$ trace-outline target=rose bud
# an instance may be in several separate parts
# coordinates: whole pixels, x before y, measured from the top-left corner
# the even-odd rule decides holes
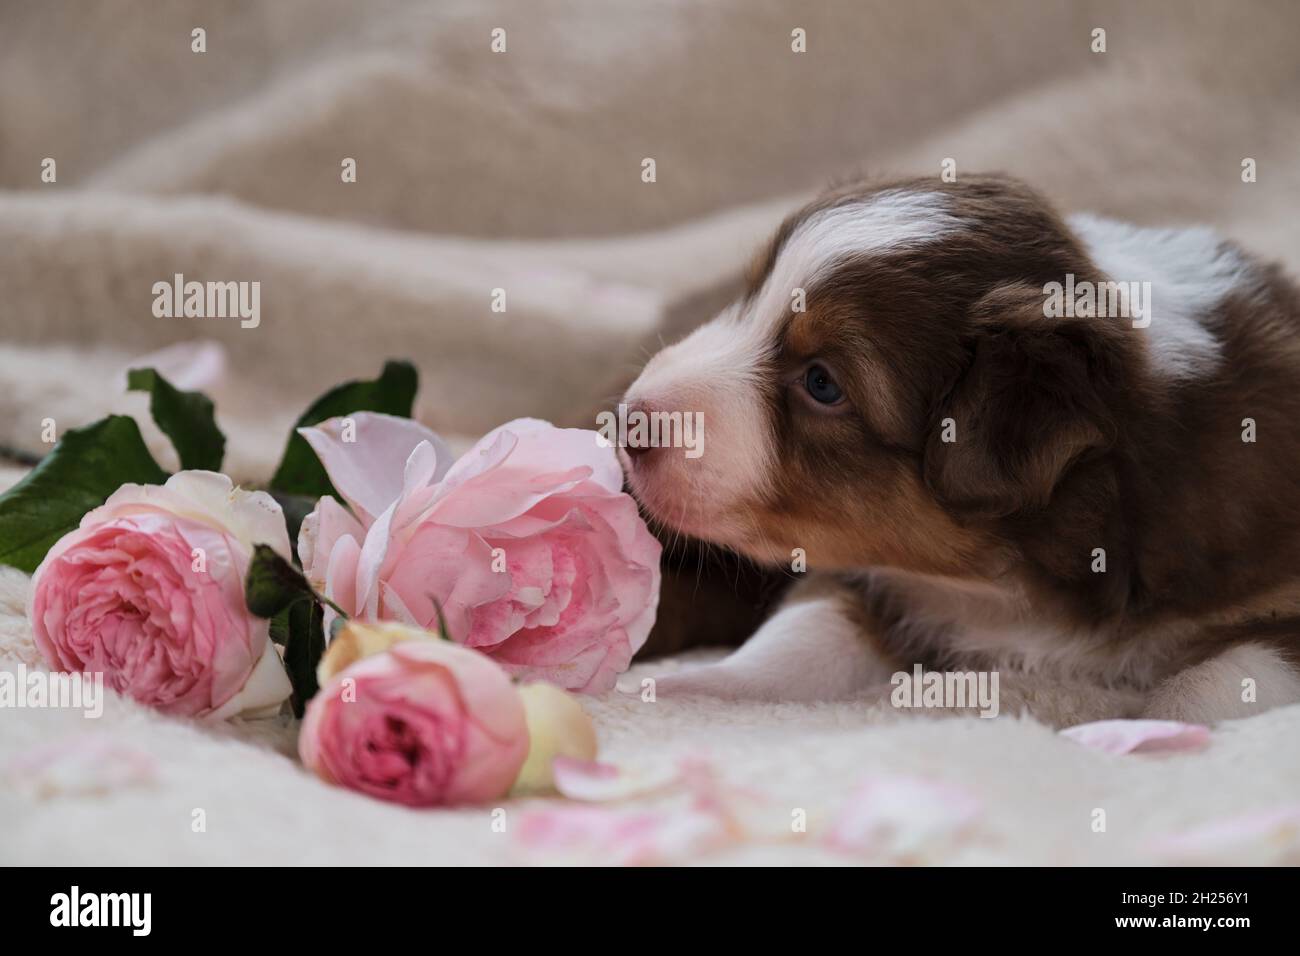
[[[553,761],[557,757],[568,757],[584,761],[594,760],[597,752],[596,734],[592,721],[574,697],[560,689],[544,683],[522,685],[519,692],[523,700],[530,743],[527,758],[512,791],[512,795],[544,793],[554,791]]]
[[[384,800],[420,807],[482,802],[504,796],[515,780],[528,752],[528,732],[521,698],[504,670],[482,654],[439,639],[416,639],[401,636],[385,650],[360,659],[332,675],[308,704],[299,739],[299,752],[304,764],[325,780]]]
[[[336,631],[316,668],[318,684],[323,687],[331,678],[357,661],[382,652],[399,642],[409,640],[439,640],[437,636],[423,630],[392,622],[369,623],[349,620]]]

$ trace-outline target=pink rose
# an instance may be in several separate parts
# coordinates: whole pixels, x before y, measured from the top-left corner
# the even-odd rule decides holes
[[[364,620],[394,620],[436,631],[436,602],[443,608],[451,638],[486,653],[514,675],[591,693],[608,691],[648,636],[658,602],[660,545],[642,522],[633,499],[622,491],[622,473],[613,448],[599,446],[594,431],[556,428],[539,420],[517,419],[488,434],[454,464],[442,440],[414,421],[371,413],[361,413],[302,429],[350,510],[326,496],[302,525],[298,548],[305,572],[314,585],[346,611]]]
[[[432,806],[478,802],[502,797],[511,788],[529,750],[529,738],[522,699],[503,670],[482,655],[442,640],[415,639],[393,644],[388,650],[360,659],[330,678],[308,704],[298,742],[302,763],[329,782],[408,806]]]
[[[274,709],[290,694],[290,685],[268,633],[268,622],[252,616],[245,607],[243,583],[253,544],[263,542],[288,558],[289,541],[281,508],[268,494],[238,490],[224,474],[189,470],[172,476],[163,486],[124,485],[101,506],[85,515],[78,528],[57,541],[33,575],[28,611],[37,645],[51,667],[66,672],[104,672],[106,683],[119,692],[171,714],[220,718]]]

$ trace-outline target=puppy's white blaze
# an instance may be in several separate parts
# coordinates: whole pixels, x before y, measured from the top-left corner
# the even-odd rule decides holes
[[[702,412],[708,452],[698,459],[698,470],[708,475],[695,482],[696,488],[716,493],[722,489],[738,498],[759,494],[771,476],[770,467],[775,454],[762,392],[762,370],[769,345],[752,323],[738,322],[734,305],[680,342],[654,355],[628,392],[628,399],[647,401],[658,409]]]
[[[1119,282],[1151,282],[1151,301],[1143,304],[1151,319],[1146,333],[1154,369],[1169,379],[1186,379],[1204,376],[1214,370],[1221,358],[1221,344],[1203,322],[1244,279],[1250,266],[1209,227],[1181,229],[1141,228],[1085,214],[1070,217],[1068,222],[1084,244],[1092,260],[1113,280]]]
[[[759,494],[771,479],[775,452],[762,394],[769,358],[778,328],[790,312],[794,288],[813,289],[841,263],[858,256],[910,247],[938,239],[961,227],[961,221],[947,212],[947,197],[937,192],[918,193],[896,188],[816,212],[798,225],[784,244],[771,271],[758,293],[743,307],[734,304],[680,342],[656,354],[629,391],[628,398],[704,412],[710,445],[704,466],[710,487],[725,487],[738,498]]]
[[[749,318],[763,325],[769,333],[789,312],[794,288],[812,289],[843,262],[864,254],[885,252],[922,244],[942,237],[962,227],[960,220],[947,212],[947,199],[941,192],[917,193],[899,188],[878,193],[864,200],[848,202],[814,213],[798,226],[784,244],[771,273],[751,306]]]

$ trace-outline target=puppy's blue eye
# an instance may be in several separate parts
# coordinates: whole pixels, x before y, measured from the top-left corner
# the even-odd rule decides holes
[[[831,405],[837,403],[843,396],[842,391],[824,367],[819,365],[811,365],[804,376],[804,386],[813,399],[822,404]]]

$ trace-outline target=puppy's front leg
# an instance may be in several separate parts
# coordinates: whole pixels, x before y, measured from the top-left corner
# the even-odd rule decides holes
[[[1170,677],[1155,690],[1145,710],[1144,717],[1210,724],[1223,720],[1252,716],[1274,707],[1300,703],[1300,672],[1276,649],[1261,643],[1243,643]]]
[[[849,598],[842,593],[828,593],[823,589],[798,588],[773,616],[766,621],[742,647],[720,662],[656,678],[656,694],[659,700],[689,695],[712,696],[732,700],[795,701],[849,699],[875,687],[888,689],[889,679],[899,668],[885,657],[861,625],[850,614]]]

